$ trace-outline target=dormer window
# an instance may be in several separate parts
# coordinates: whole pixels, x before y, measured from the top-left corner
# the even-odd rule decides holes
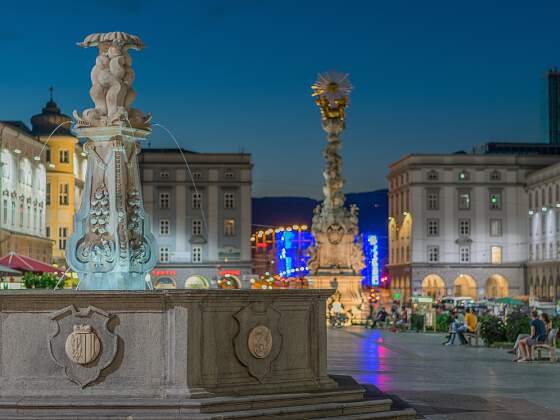
[[[461,171],[458,176],[459,181],[466,181],[470,179],[470,174],[466,171]]]
[[[439,179],[439,174],[438,172],[434,170],[430,170],[427,174],[427,179],[431,181],[435,181]]]

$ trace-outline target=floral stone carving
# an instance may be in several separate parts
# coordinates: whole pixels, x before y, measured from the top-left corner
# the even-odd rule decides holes
[[[92,306],[78,310],[75,306],[71,305],[49,315],[51,322],[48,340],[48,350],[53,361],[64,370],[65,375],[73,382],[83,388],[95,382],[101,374],[102,370],[110,366],[113,362],[116,356],[118,348],[118,336],[108,328],[108,324],[113,315]]]
[[[282,346],[282,336],[279,329],[279,325],[280,313],[270,305],[266,305],[261,302],[255,302],[247,306],[234,315],[239,325],[239,329],[237,334],[234,339],[234,345],[236,357],[243,365],[247,367],[248,373],[262,383],[264,382],[267,375],[270,371],[272,364],[279,354]]]

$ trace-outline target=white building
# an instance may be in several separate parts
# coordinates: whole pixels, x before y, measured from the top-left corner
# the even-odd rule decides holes
[[[0,188],[1,193],[0,204],[0,254],[5,255],[9,252],[14,252],[50,263],[52,254],[52,241],[46,237],[46,182],[45,153],[41,154],[44,145],[33,136],[27,127],[21,122],[0,121],[0,151],[1,165]]]
[[[159,262],[152,274],[152,282],[158,287],[182,288],[201,276],[211,285],[226,275],[239,284],[252,270],[250,241],[251,233],[251,206],[252,164],[250,154],[222,153],[198,153],[183,151],[190,165],[194,186],[181,155],[177,149],[144,149],[139,157],[145,209],[151,217],[152,227],[159,249]]]
[[[529,196],[529,209],[528,214],[529,224],[528,251],[529,258],[528,265],[528,291],[531,296],[540,300],[555,301],[560,298],[560,162],[532,173],[527,179],[527,189]]]
[[[390,165],[389,182],[389,273],[393,292],[405,300],[414,295],[430,295],[440,297],[444,295],[469,296],[475,298],[525,294],[524,277],[528,255],[527,238],[529,234],[527,219],[529,201],[525,186],[528,174],[558,161],[558,155],[525,156],[457,153],[452,155],[409,155]]]

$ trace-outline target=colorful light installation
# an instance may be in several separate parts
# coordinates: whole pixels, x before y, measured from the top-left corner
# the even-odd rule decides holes
[[[362,272],[364,276],[364,285],[369,286],[380,286],[379,255],[379,244],[377,235],[366,233],[362,234],[362,235],[365,260],[366,266]]]
[[[289,228],[284,230],[276,230],[276,259],[278,263],[277,270],[277,274],[283,277],[301,277],[309,274],[307,263],[309,259],[307,252],[313,241],[313,237],[311,232],[307,230],[295,229]]]

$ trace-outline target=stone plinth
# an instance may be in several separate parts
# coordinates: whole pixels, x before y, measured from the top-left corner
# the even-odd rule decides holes
[[[347,274],[329,274],[323,275],[319,274],[311,277],[312,284],[314,289],[325,289],[334,288],[339,294],[339,301],[343,306],[344,310],[350,312],[349,316],[353,324],[365,324],[368,314],[364,307],[364,299],[362,295],[362,276]]]

